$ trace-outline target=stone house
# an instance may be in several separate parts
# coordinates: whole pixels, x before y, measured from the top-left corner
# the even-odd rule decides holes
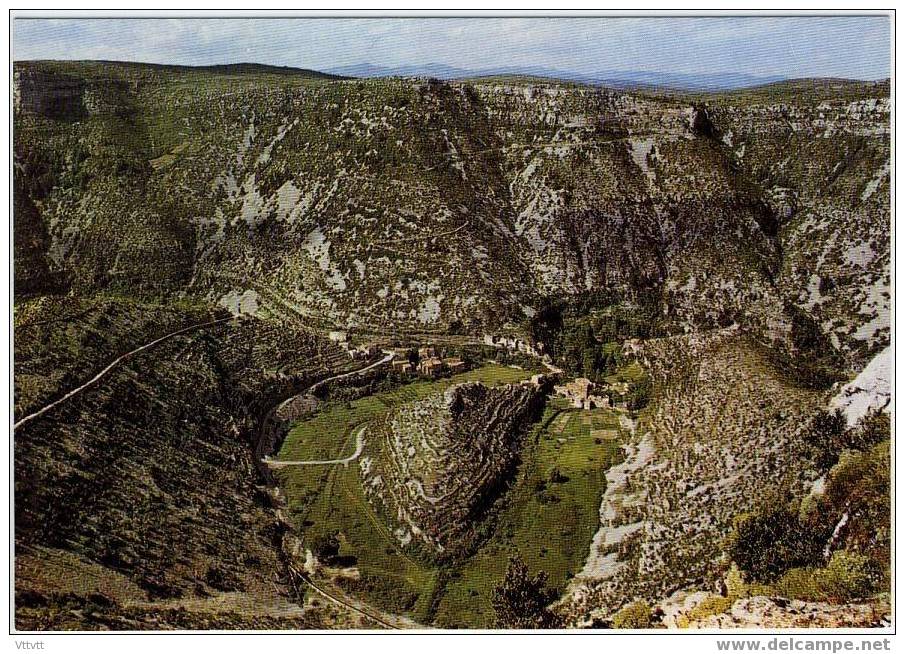
[[[339,343],[346,343],[348,340],[348,335],[346,331],[330,331],[328,335],[329,340]]]
[[[394,372],[398,372],[404,374],[409,374],[412,372],[413,368],[412,364],[407,360],[396,360],[392,362],[392,368]]]
[[[430,357],[428,358],[424,358],[419,362],[418,369],[419,373],[426,377],[430,377],[432,378],[437,376],[442,372],[444,365],[442,361],[435,357]]]
[[[608,408],[610,404],[608,397],[595,392],[597,389],[597,385],[586,378],[577,378],[572,381],[562,385],[558,385],[554,387],[554,392],[568,399],[574,408],[588,409],[599,408]]]
[[[444,364],[449,371],[453,373],[463,372],[467,368],[466,363],[462,360],[458,358],[449,358],[444,360]]]

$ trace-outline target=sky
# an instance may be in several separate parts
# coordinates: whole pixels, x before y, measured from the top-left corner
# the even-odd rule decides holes
[[[882,78],[890,75],[890,19],[886,16],[858,17],[702,17],[504,18],[314,19],[310,18],[234,19],[15,19],[13,29],[13,59],[98,59],[193,65],[251,62],[323,70],[345,65],[368,63],[387,67],[435,63],[473,70],[511,66],[534,66],[588,74],[603,71],[646,71],[686,74],[738,73],[758,76]]]

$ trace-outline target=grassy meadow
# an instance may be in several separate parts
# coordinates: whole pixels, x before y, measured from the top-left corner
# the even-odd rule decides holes
[[[294,521],[307,544],[329,534],[338,534],[341,558],[358,569],[360,578],[340,583],[350,592],[386,610],[410,616],[418,622],[446,627],[490,627],[494,618],[490,600],[493,587],[502,579],[509,557],[517,552],[533,570],[547,571],[551,584],[561,589],[582,566],[598,522],[597,516],[607,469],[619,459],[622,436],[615,411],[603,409],[584,411],[568,408],[565,403],[553,399],[525,442],[523,459],[512,487],[489,526],[493,530],[484,545],[472,556],[456,565],[437,566],[412,558],[403,549],[373,505],[364,497],[357,464],[293,467],[277,471]],[[347,403],[328,404],[322,411],[292,427],[277,457],[282,460],[330,459],[343,457],[354,451],[357,428],[381,416],[392,407],[440,392],[457,382],[480,381],[489,385],[516,383],[531,375],[529,371],[497,365],[487,365],[460,375],[434,381],[420,381]]]

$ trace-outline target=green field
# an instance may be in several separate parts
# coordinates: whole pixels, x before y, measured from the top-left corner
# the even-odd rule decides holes
[[[285,468],[277,472],[286,495],[293,520],[308,544],[324,534],[339,533],[340,553],[360,570],[361,580],[348,582],[347,590],[389,611],[410,615],[419,622],[451,627],[488,627],[493,618],[489,594],[503,576],[509,556],[517,551],[533,570],[546,570],[552,584],[563,589],[569,577],[581,568],[598,522],[597,513],[605,482],[605,471],[619,457],[621,437],[615,412],[607,410],[578,411],[553,401],[526,441],[524,457],[515,483],[497,517],[493,533],[481,549],[466,561],[453,567],[438,567],[409,557],[361,491],[358,464]],[[354,450],[356,428],[384,414],[391,406],[420,399],[463,381],[481,381],[488,384],[514,383],[530,376],[530,372],[497,365],[489,365],[448,379],[416,382],[390,391],[343,404],[334,404],[292,428],[277,458],[284,460],[328,459],[346,457]],[[554,467],[560,474],[550,480]]]
[[[490,601],[492,591],[502,578],[510,555],[518,554],[532,571],[546,571],[551,585],[562,590],[572,576],[581,569],[597,526],[601,496],[606,486],[605,473],[621,456],[622,433],[615,412],[605,409],[586,411],[568,408],[562,403],[555,401],[550,403],[528,442],[517,482],[509,495],[507,507],[500,515],[494,534],[481,550],[451,573],[434,616],[436,625],[446,627],[491,627],[494,616]],[[558,481],[550,481],[555,468],[559,472]]]

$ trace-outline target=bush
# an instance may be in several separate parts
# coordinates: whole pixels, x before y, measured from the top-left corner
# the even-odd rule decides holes
[[[789,569],[772,587],[763,594],[779,595],[784,597],[806,601],[822,601],[826,598],[816,581],[820,570],[810,567]]]
[[[867,597],[881,590],[885,580],[881,567],[868,556],[846,550],[841,550],[834,553],[827,567],[799,567],[788,570],[772,584],[744,584],[734,591],[738,596],[773,595],[799,600],[843,603]]]
[[[834,601],[844,602],[872,595],[878,585],[881,575],[875,563],[867,557],[857,553],[842,550],[834,553],[828,565],[816,575],[816,585],[826,597]]]
[[[551,471],[549,475],[549,479],[550,483],[561,484],[567,482],[570,478],[561,472],[558,467],[554,467]]]
[[[612,627],[616,629],[649,629],[654,625],[651,607],[645,602],[641,601],[637,601],[621,608],[614,616],[612,622]]]
[[[875,412],[868,415],[854,428],[849,428],[845,418],[840,410],[833,412],[819,412],[810,424],[806,437],[814,449],[818,465],[825,469],[834,464],[840,452],[846,449],[865,451],[890,438],[890,418],[888,414]]]
[[[710,595],[698,604],[685,616],[688,621],[694,621],[703,619],[715,615],[728,612],[735,600],[735,598],[716,595]]]
[[[891,419],[889,415],[878,411],[875,411],[864,417],[854,431],[850,441],[849,446],[855,449],[864,450],[870,449],[879,443],[889,440],[891,433]]]
[[[728,553],[733,562],[753,581],[763,583],[773,581],[786,570],[815,564],[820,561],[822,546],[826,539],[825,528],[817,528],[813,525],[805,525],[800,522],[797,514],[784,508],[761,514],[744,514],[738,517],[729,539]]]
[[[327,564],[336,559],[339,553],[340,545],[339,541],[336,535],[332,534],[323,534],[316,537],[312,543],[311,549],[316,558],[322,562]]]

